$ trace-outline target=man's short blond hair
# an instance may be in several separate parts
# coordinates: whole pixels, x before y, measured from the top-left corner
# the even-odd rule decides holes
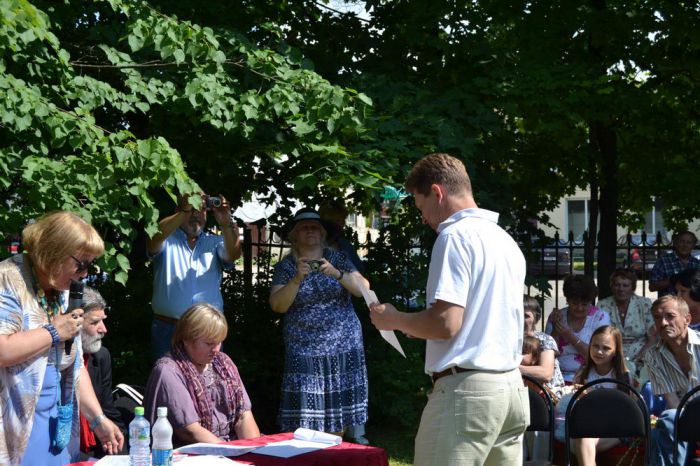
[[[681,314],[681,315],[686,316],[690,313],[688,305],[684,299],[678,296],[670,295],[666,295],[660,298],[659,298],[653,302],[651,309],[652,314],[660,307],[665,304],[671,302],[675,303],[676,307]]]
[[[49,282],[53,285],[56,278],[61,272],[61,268],[66,259],[77,254],[86,254],[98,257],[104,253],[104,245],[103,241],[97,232],[91,225],[74,213],[63,211],[55,211],[42,216],[35,222],[26,226],[23,230],[22,235],[23,248],[27,251],[34,266],[48,275]]]
[[[189,307],[178,321],[171,342],[172,346],[175,347],[186,340],[192,341],[200,339],[221,342],[227,337],[228,327],[226,319],[222,312],[212,305],[205,303],[200,303]]]
[[[438,184],[444,187],[448,194],[455,195],[466,193],[471,195],[472,191],[471,183],[464,164],[458,159],[445,153],[433,153],[426,156],[417,162],[408,174],[405,184],[407,191],[415,194],[417,193],[425,196],[429,195],[432,184]]]

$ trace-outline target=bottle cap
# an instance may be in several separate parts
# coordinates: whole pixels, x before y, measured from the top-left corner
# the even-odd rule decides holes
[[[138,406],[134,408],[134,411],[135,415],[139,415],[143,416],[144,414],[144,407],[142,406]]]
[[[168,412],[168,408],[166,407],[158,407],[157,410],[157,416],[160,417],[166,417]]]

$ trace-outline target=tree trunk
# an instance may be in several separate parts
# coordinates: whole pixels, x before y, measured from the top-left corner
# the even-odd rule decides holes
[[[598,233],[598,248],[597,281],[600,299],[611,295],[609,280],[610,274],[614,271],[616,264],[617,212],[618,208],[619,186],[617,179],[618,164],[617,141],[617,136],[611,124],[595,119],[590,125],[590,138],[594,151],[592,155],[599,168],[592,177],[598,180],[599,186],[598,204],[600,216],[600,227]],[[589,44],[591,67],[602,68],[606,66],[604,57],[603,48],[607,42],[606,38],[607,32],[600,22],[591,22],[589,33]],[[591,6],[599,13],[604,12],[607,8],[606,0],[590,0]],[[595,225],[591,225],[591,230],[595,231]]]
[[[615,269],[616,265],[617,231],[617,208],[619,195],[617,149],[617,139],[615,131],[609,126],[601,122],[597,121],[593,123],[592,133],[601,157],[600,192],[599,200],[600,216],[600,225],[598,241],[598,267],[597,280],[599,291],[599,298],[610,296],[611,292],[608,278]]]
[[[590,199],[588,207],[589,216],[587,230],[587,234],[584,243],[584,274],[589,277],[594,279],[594,273],[595,249],[598,241],[599,191],[598,173],[596,161],[600,158],[596,156],[599,151],[593,136],[595,131],[592,129],[593,125],[591,122],[589,130],[590,149],[588,158],[589,162],[589,181]]]

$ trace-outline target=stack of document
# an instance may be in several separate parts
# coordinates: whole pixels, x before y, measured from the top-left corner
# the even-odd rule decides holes
[[[253,451],[252,453],[278,457],[287,458],[322,449],[338,445],[342,442],[342,438],[335,435],[304,428],[299,428],[294,433],[294,438],[290,440],[270,443]]]

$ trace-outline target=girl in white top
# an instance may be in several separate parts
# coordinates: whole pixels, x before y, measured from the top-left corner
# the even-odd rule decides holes
[[[630,383],[630,379],[623,352],[622,334],[617,327],[607,325],[596,329],[590,340],[588,356],[585,364],[575,376],[575,383],[584,384],[601,378],[611,378]],[[595,465],[596,453],[605,451],[621,443],[621,438],[583,438],[574,440],[574,447],[578,460],[578,464],[582,466]],[[596,388],[613,389],[618,387],[612,383],[604,383],[596,386]]]

